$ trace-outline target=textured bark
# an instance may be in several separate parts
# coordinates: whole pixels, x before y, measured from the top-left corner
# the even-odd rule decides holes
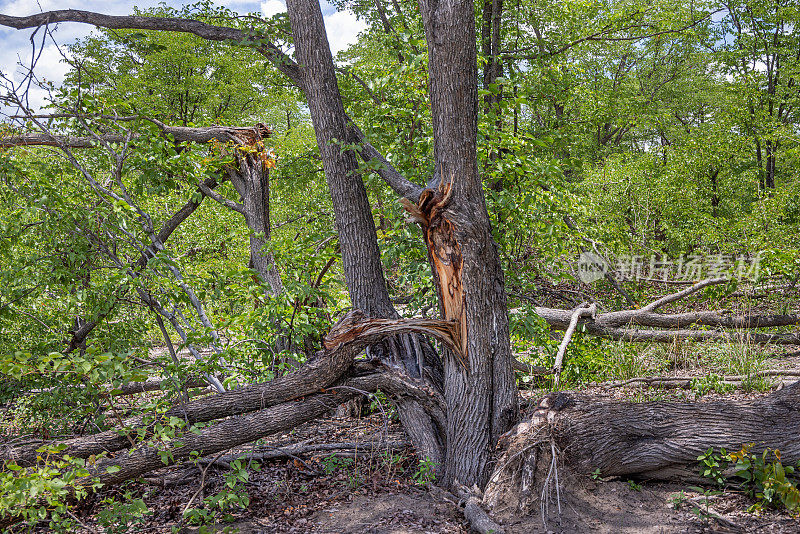
[[[245,221],[250,233],[249,237],[250,247],[250,267],[256,271],[261,279],[269,285],[272,295],[279,295],[283,290],[282,281],[271,252],[265,249],[271,238],[270,212],[269,201],[269,170],[262,159],[256,155],[246,152],[238,152],[237,157],[238,167],[229,169],[228,174],[230,179],[240,196]]]
[[[98,482],[107,485],[113,485],[142,475],[165,466],[189,460],[195,451],[201,456],[211,455],[280,432],[290,429],[324,415],[339,404],[365,392],[390,389],[394,378],[379,371],[362,376],[344,377],[324,391],[247,414],[229,418],[196,432],[186,432],[166,446],[160,447],[145,443],[140,444],[111,458],[104,458],[95,463],[87,462],[88,475],[71,484],[73,488]],[[22,519],[15,516],[2,516],[0,520],[0,528],[6,527]],[[406,395],[418,394],[423,402],[430,392],[413,388],[404,391]]]
[[[596,336],[628,341],[672,342],[678,339],[689,339],[699,341],[724,341],[739,340],[760,344],[800,344],[800,334],[780,334],[739,331],[747,329],[788,326],[800,324],[800,315],[790,314],[776,315],[733,315],[728,311],[704,311],[667,314],[656,312],[659,308],[694,294],[706,287],[728,282],[728,278],[714,278],[700,281],[691,286],[653,301],[638,309],[621,310],[597,315],[593,314],[582,321],[586,333]],[[573,312],[566,310],[541,307],[536,307],[534,311],[554,329],[567,329]],[[734,329],[738,332],[731,333],[720,330],[696,330],[688,328],[695,325]],[[655,330],[660,327],[666,330]]]
[[[486,490],[484,502],[497,511],[531,510],[539,505],[544,464],[549,465],[553,459],[551,455],[556,451],[556,463],[580,474],[588,474],[599,468],[603,476],[621,476],[647,479],[678,480],[696,476],[697,456],[709,448],[737,451],[745,444],[754,443],[753,454],[768,448],[779,450],[785,464],[800,460],[800,381],[771,395],[747,401],[718,401],[687,403],[667,402],[633,403],[607,400],[601,401],[565,394],[553,394],[544,399],[531,419],[517,426],[503,441],[504,453]]]
[[[748,329],[788,326],[800,324],[800,316],[791,314],[783,315],[732,315],[728,313],[708,311],[664,314],[642,310],[624,310],[585,318],[580,321],[586,334],[618,340],[642,342],[672,342],[678,339],[715,342],[742,341],[758,344],[800,345],[800,335],[793,333],[782,334],[758,332],[742,332]],[[550,327],[559,330],[564,330],[568,327],[572,311],[552,308],[536,307],[535,312],[547,322]],[[695,326],[714,326],[714,330],[696,330],[688,327]],[[732,332],[718,329],[733,329]]]
[[[429,226],[425,232],[434,276],[445,271],[445,279],[436,279],[440,301],[461,299],[442,306],[443,316],[453,315],[463,306],[459,327],[466,339],[462,339],[460,354],[448,353],[445,358],[445,396],[448,406],[447,447],[444,483],[450,486],[456,478],[467,486],[486,483],[494,442],[515,420],[518,408],[510,347],[503,274],[492,235],[478,170],[476,151],[477,133],[477,59],[473,3],[462,0],[446,2],[419,0],[429,52],[429,86],[434,139],[435,177],[437,189],[421,196],[416,209]]]
[[[358,140],[360,132],[351,122],[344,109],[319,3],[311,0],[288,0],[287,7],[296,46],[296,54],[305,82],[305,92],[330,193],[332,198],[345,278],[353,306],[370,316],[392,318],[399,317],[390,300],[383,273],[373,217],[366,190],[358,170],[357,154],[352,150],[343,150],[341,142]],[[426,361],[435,368],[439,362],[430,347],[421,355],[401,339],[394,339],[370,349],[374,356],[401,366],[413,377],[423,377],[419,364]],[[419,453],[432,459],[443,457],[440,448],[432,448],[432,444],[440,442],[439,438],[423,434],[436,428],[433,423],[422,411],[409,406],[415,401],[399,405],[400,417]],[[392,182],[400,184],[404,192],[412,194],[413,190],[389,165],[383,172],[392,174]],[[369,144],[361,148],[362,157],[369,158],[380,156]]]

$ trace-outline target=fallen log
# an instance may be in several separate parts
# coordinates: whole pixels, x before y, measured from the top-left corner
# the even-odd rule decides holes
[[[429,335],[452,345],[451,322],[428,319],[367,319],[359,311],[351,311],[332,327],[324,342],[325,349],[316,358],[289,374],[265,383],[248,386],[195,400],[176,406],[158,417],[162,421],[176,416],[190,425],[253,412],[312,394],[331,385],[342,376],[362,350],[387,336],[413,332]],[[67,445],[61,453],[77,458],[85,458],[105,452],[117,451],[133,446],[133,438],[139,430],[148,428],[153,422],[141,415],[124,421],[123,427],[90,436],[55,442],[38,442],[16,447],[6,447],[0,455],[0,459],[13,461],[22,466],[33,465],[41,454],[36,451],[43,446]],[[385,390],[400,397],[413,394],[414,383],[387,372],[384,381]],[[440,422],[445,422],[444,408],[436,402],[433,394],[425,394],[422,400]]]
[[[683,376],[675,376],[673,377],[638,377],[625,380],[612,381],[594,384],[606,388],[614,388],[639,385],[668,387],[679,388],[686,388],[691,387],[692,382],[703,377]],[[800,370],[763,370],[755,372],[749,375],[735,375],[721,376],[720,381],[724,384],[737,384],[756,377],[796,377],[800,378]]]
[[[257,450],[239,453],[227,454],[217,458],[200,458],[197,463],[204,464],[213,463],[218,466],[222,463],[229,463],[238,459],[260,461],[284,458],[290,458],[311,453],[331,453],[336,454],[345,451],[349,453],[364,453],[376,451],[388,451],[402,449],[410,445],[405,441],[368,441],[366,442],[312,443],[298,443],[271,448],[264,450]]]
[[[700,311],[668,314],[656,312],[659,308],[687,297],[706,287],[727,282],[727,278],[701,280],[692,286],[658,299],[639,309],[623,310],[598,314],[593,317],[583,317],[578,324],[584,325],[584,332],[590,335],[629,342],[655,342],[670,343],[680,339],[692,340],[700,342],[722,342],[737,341],[757,344],[800,345],[800,334],[787,334],[741,331],[751,329],[800,325],[800,314],[736,315],[727,310],[717,311]],[[544,319],[552,329],[567,330],[572,321],[574,311],[545,307],[534,307],[535,313]],[[691,329],[692,325],[710,329]],[[720,329],[735,329],[732,333]]]
[[[555,464],[577,474],[588,475],[598,469],[603,476],[622,476],[653,480],[680,480],[696,472],[697,456],[709,448],[738,450],[745,444],[754,443],[754,454],[767,449],[779,450],[783,461],[788,464],[800,460],[800,381],[774,393],[748,401],[666,402],[633,403],[607,400],[597,401],[587,397],[561,393],[552,394],[545,398],[531,417],[504,436],[499,445],[503,452],[484,494],[484,503],[497,513],[529,512],[542,505],[543,485],[553,481],[547,474]]]

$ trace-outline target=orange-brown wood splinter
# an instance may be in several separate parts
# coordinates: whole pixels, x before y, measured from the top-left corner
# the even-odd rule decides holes
[[[402,204],[409,214],[412,221],[421,225],[426,246],[440,303],[440,310],[444,320],[454,322],[454,341],[458,350],[454,351],[464,369],[468,371],[467,348],[467,324],[465,314],[465,296],[461,278],[463,259],[460,246],[455,236],[455,225],[445,215],[445,209],[452,195],[452,186],[449,182],[440,184],[438,191],[426,189],[421,193],[418,204],[414,204],[406,198],[401,199]]]

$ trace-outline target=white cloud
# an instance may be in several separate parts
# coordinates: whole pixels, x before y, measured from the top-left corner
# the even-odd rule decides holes
[[[340,11],[325,17],[325,24],[332,53],[334,56],[339,52],[346,49],[352,44],[356,42],[358,34],[366,28],[365,22],[357,19],[355,15],[349,11]]]
[[[261,3],[261,8],[262,14],[266,17],[270,17],[276,14],[286,11],[286,6],[284,1],[278,0],[266,0]]]

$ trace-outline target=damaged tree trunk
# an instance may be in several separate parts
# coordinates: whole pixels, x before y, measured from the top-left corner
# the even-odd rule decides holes
[[[498,513],[528,512],[541,504],[542,485],[554,481],[547,477],[551,464],[585,476],[599,469],[603,476],[620,476],[650,480],[685,480],[697,477],[697,456],[709,448],[737,451],[745,444],[754,443],[753,454],[768,449],[779,450],[784,463],[793,463],[800,458],[800,381],[777,392],[751,401],[718,400],[706,402],[656,402],[636,403],[607,400],[596,401],[584,396],[560,393],[546,397],[529,420],[519,425],[502,440],[504,452],[485,492],[484,502]]]
[[[229,178],[240,196],[245,221],[250,233],[249,237],[250,247],[250,267],[256,272],[263,282],[267,283],[273,297],[283,292],[283,283],[276,267],[272,253],[265,249],[271,238],[271,233],[269,203],[269,169],[266,165],[266,159],[261,157],[257,154],[239,151],[237,155],[238,167],[228,169]]]
[[[477,163],[478,79],[474,3],[463,0],[444,2],[419,0],[429,52],[429,88],[434,139],[434,188],[423,192],[416,206],[405,203],[422,226],[443,318],[457,321],[458,349],[445,352],[445,397],[448,409],[446,458],[443,483],[451,487],[456,480],[469,487],[486,483],[496,440],[516,422],[518,409],[516,383],[513,375],[503,274],[496,245],[493,239]]]
[[[319,3],[311,0],[288,0],[287,4],[300,70],[328,186],[332,198],[345,278],[353,307],[372,317],[395,318],[399,316],[391,303],[383,272],[373,216],[355,152],[340,145],[353,137],[353,130],[343,105]],[[441,363],[431,345],[425,340],[412,340],[407,336],[390,339],[369,349],[371,355],[388,363],[400,366],[410,377],[426,379],[434,387],[441,387]],[[413,399],[403,399],[398,404],[398,411],[402,422],[420,456],[441,465],[444,455],[444,440],[441,430]]]
[[[57,454],[83,458],[126,449],[123,453],[86,463],[88,475],[74,482],[72,486],[118,483],[167,465],[189,459],[196,453],[203,456],[225,450],[298,425],[319,417],[339,404],[362,392],[380,389],[397,398],[415,398],[425,412],[443,425],[446,418],[443,399],[423,384],[369,364],[353,365],[354,358],[366,347],[374,344],[389,336],[417,333],[434,337],[447,346],[455,347],[455,331],[453,322],[428,319],[408,319],[390,320],[365,318],[359,311],[351,311],[333,327],[324,341],[324,349],[318,353],[316,358],[293,373],[266,383],[238,389],[186,403],[157,417],[161,421],[169,420],[171,416],[188,424],[181,435],[165,442],[133,439],[135,435],[148,437],[156,421],[144,422],[141,418],[136,420],[139,426],[118,429],[98,435],[72,440]],[[37,449],[57,442],[49,442],[4,449],[1,459],[24,466],[32,466],[43,459]],[[16,522],[19,518],[11,516],[0,517],[0,528]],[[222,421],[200,429],[190,427],[192,423],[216,420]]]

